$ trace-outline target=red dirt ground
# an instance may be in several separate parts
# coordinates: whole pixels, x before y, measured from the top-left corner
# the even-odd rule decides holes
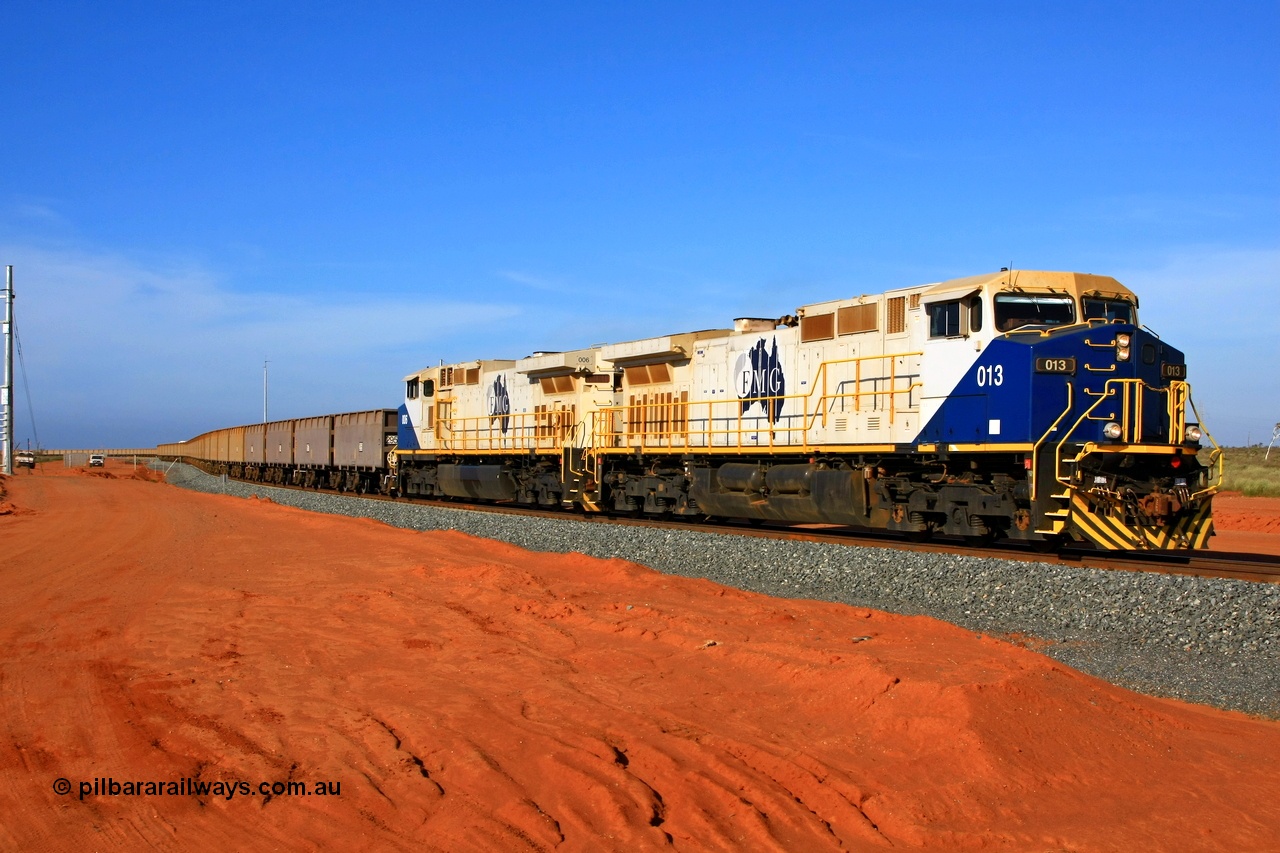
[[[114,464],[106,476],[53,470],[6,480],[14,512],[0,517],[0,728],[0,849],[250,848],[504,850],[821,850],[894,848],[944,850],[1280,850],[1280,723],[1134,694],[1071,670],[1031,651],[934,620],[824,603],[781,600],[660,574],[623,561],[535,553],[454,533],[420,533],[135,480]],[[247,782],[252,792],[132,796],[93,794],[94,778],[123,782]],[[337,796],[264,796],[257,785],[285,781],[341,783]]]
[[[1263,498],[1245,497],[1237,492],[1226,492],[1215,496],[1213,510],[1216,535],[1211,539],[1211,550],[1234,552],[1280,555],[1280,498]]]

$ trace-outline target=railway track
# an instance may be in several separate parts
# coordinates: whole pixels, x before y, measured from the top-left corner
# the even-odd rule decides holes
[[[914,552],[953,554],[974,557],[1079,566],[1107,570],[1139,571],[1234,579],[1280,584],[1280,556],[1221,552],[1141,552],[1123,553],[1078,549],[1041,553],[1013,542],[1005,545],[973,546],[959,540],[935,539],[924,542],[911,542],[899,537],[837,527],[813,529],[800,526],[753,526],[737,522],[692,524],[659,520],[614,518],[605,521],[661,528],[698,529],[703,531],[789,540],[841,544],[853,547],[875,547]]]
[[[817,530],[780,527],[776,529],[760,530],[737,524],[703,526],[720,531],[797,540],[845,544],[852,546],[878,547],[917,552],[957,554],[966,556],[1079,566],[1108,570],[1141,571],[1236,579],[1280,584],[1280,556],[1218,552],[1111,552],[1086,549],[1065,549],[1055,552],[1039,552],[1017,543],[983,546],[971,545],[959,540],[941,538],[923,542],[911,542],[898,537],[843,528]]]
[[[740,520],[703,522],[567,512],[562,510],[432,499],[412,499],[371,494],[358,495],[320,490],[325,493],[415,505],[546,518],[600,524],[616,524],[657,529],[677,529],[785,540],[840,544],[852,547],[876,547],[896,550],[1067,565],[1106,570],[1137,571],[1231,579],[1280,584],[1280,556],[1206,551],[1184,552],[1114,552],[1069,548],[1054,552],[1039,552],[1018,543],[977,546],[953,539],[937,538],[926,541],[909,541],[899,536],[838,526],[754,523]],[[249,484],[303,491],[319,491],[298,486],[237,481]]]

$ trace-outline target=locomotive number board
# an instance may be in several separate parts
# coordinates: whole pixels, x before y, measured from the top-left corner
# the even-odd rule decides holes
[[[1162,363],[1161,368],[1161,372],[1162,378],[1169,379],[1182,380],[1186,380],[1186,368],[1185,364],[1178,364]]]
[[[1076,359],[1072,357],[1041,357],[1035,359],[1035,372],[1041,373],[1075,375],[1076,370]]]

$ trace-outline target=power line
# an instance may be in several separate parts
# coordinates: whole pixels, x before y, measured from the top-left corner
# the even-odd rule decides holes
[[[15,323],[14,332],[13,331],[18,356],[24,391],[26,397],[33,436],[37,450],[41,448],[35,419],[29,380],[28,380],[20,337]]]
[[[7,264],[5,272],[5,285],[3,294],[3,385],[0,385],[0,405],[3,409],[3,416],[0,420],[0,456],[2,460],[0,471],[7,475],[13,473],[14,444],[13,439],[13,355],[14,315],[13,266]]]

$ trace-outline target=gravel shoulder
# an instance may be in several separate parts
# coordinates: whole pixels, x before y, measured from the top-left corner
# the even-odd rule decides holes
[[[197,491],[247,497],[255,495],[305,510],[374,519],[396,527],[418,530],[453,530],[538,551],[630,560],[668,574],[699,578],[771,596],[829,601],[912,615],[926,615],[1025,644],[1058,661],[1112,683],[1151,695],[1176,699],[1280,719],[1280,585],[1192,577],[1090,569],[972,557],[904,552],[888,549],[780,541],[691,530],[662,530],[532,518],[407,503],[376,501],[224,480],[178,464],[166,474],[169,483]]]

